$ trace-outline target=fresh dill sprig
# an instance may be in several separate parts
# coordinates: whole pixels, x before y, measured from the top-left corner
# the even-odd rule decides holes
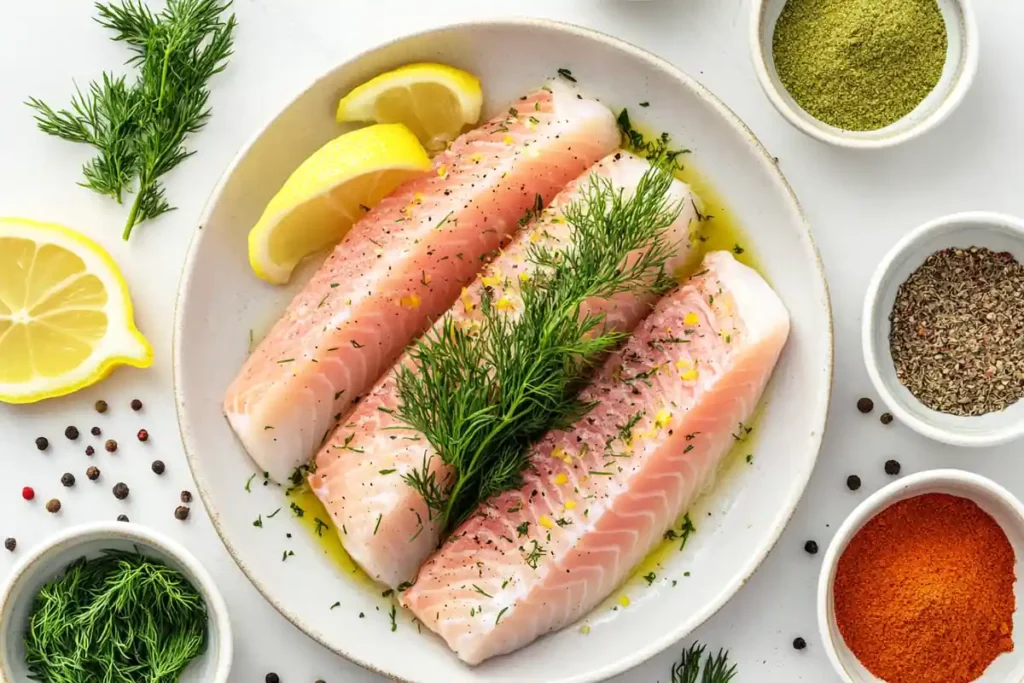
[[[519,485],[527,460],[527,446],[551,428],[571,423],[591,407],[576,399],[581,382],[597,361],[625,337],[621,333],[603,329],[601,315],[584,312],[584,303],[591,298],[605,299],[626,291],[664,293],[674,283],[664,264],[677,245],[669,243],[665,235],[681,208],[669,200],[668,191],[674,178],[660,165],[645,173],[631,197],[614,188],[608,179],[594,178],[562,213],[573,235],[567,248],[556,250],[542,244],[532,244],[525,257],[538,267],[536,276],[521,284],[518,316],[497,309],[491,293],[485,289],[479,305],[483,320],[478,331],[466,330],[449,316],[409,349],[412,363],[398,369],[399,418],[425,436],[436,453],[425,458],[423,466],[403,476],[406,483],[422,496],[444,533],[452,530],[486,498]],[[454,475],[440,479],[430,466],[433,456],[452,468]]]
[[[32,679],[54,683],[79,683],[83,681],[101,681],[113,683],[172,683],[190,661],[205,650],[207,642],[207,611],[201,595],[179,571],[137,553],[107,549],[101,557],[89,560],[82,558],[70,564],[60,578],[43,586],[35,597],[24,638],[26,664]]]
[[[695,642],[687,649],[683,649],[680,661],[674,664],[671,669],[672,683],[730,683],[736,675],[736,666],[728,664],[728,651],[720,650],[717,655],[709,653],[704,657],[706,646]]]
[[[120,3],[96,3],[97,23],[114,32],[113,40],[125,43],[133,55],[127,62],[137,68],[138,76],[132,85],[124,77],[105,73],[84,91],[77,89],[69,108],[57,110],[33,97],[26,103],[34,109],[38,127],[44,132],[72,142],[90,144],[98,154],[83,165],[83,186],[122,202],[125,193],[136,193],[122,236],[127,240],[134,225],[172,210],[159,179],[194,153],[183,146],[187,136],[202,129],[210,117],[208,80],[224,69],[232,51],[235,17],[223,15],[231,3],[220,0],[168,0],[162,12],[154,13],[139,0],[124,0]]]
[[[652,139],[647,138],[633,126],[629,116],[628,110],[624,108],[617,117],[617,123],[620,133],[622,146],[627,149],[648,159],[653,163],[666,164],[678,170],[682,169],[682,164],[679,159],[682,155],[688,154],[691,150],[683,148],[671,149],[671,139],[668,133],[664,132],[657,137]]]

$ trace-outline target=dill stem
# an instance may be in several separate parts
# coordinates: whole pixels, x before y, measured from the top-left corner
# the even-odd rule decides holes
[[[125,226],[122,235],[122,239],[126,241],[128,240],[135,224],[140,205],[141,200],[147,187],[144,183],[144,179],[140,179],[139,189],[134,200]]]

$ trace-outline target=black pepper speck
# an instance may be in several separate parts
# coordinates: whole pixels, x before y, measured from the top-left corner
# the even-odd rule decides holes
[[[175,518],[183,521],[188,519],[190,512],[190,508],[186,506],[182,505],[175,508],[174,514]]]
[[[873,401],[869,398],[865,398],[858,399],[857,405],[857,409],[862,413],[866,414],[872,411],[874,406]]]
[[[61,482],[63,486],[68,487],[72,487],[75,483],[75,479],[74,475],[69,472],[63,474],[61,478]]]
[[[97,426],[93,426],[90,431],[93,436],[100,436],[101,434],[101,429]]]
[[[892,423],[894,419],[892,413],[884,412],[880,417],[880,422],[884,425],[888,425]]]
[[[73,441],[79,439],[79,430],[74,426],[68,426],[65,430],[64,434],[66,438]]]
[[[99,413],[103,413],[107,412],[108,404],[103,400],[98,400],[94,405],[95,410]]]
[[[16,539],[12,537],[5,538],[4,546],[7,551],[13,552],[16,548],[17,543]]]
[[[153,472],[158,475],[162,475],[165,471],[165,463],[160,460],[154,460],[151,466]]]
[[[805,551],[809,554],[814,555],[818,553],[819,548],[817,543],[813,540],[808,540],[804,546]]]
[[[130,404],[132,410],[137,412],[142,410],[143,406],[142,402],[138,399],[133,399]]]
[[[100,475],[100,471],[96,466],[91,466],[86,470],[86,474],[87,478],[93,481],[97,480]]]
[[[851,475],[847,478],[846,483],[847,487],[852,491],[856,491],[860,488],[862,483],[860,477],[856,475]]]
[[[191,492],[187,490],[182,490],[180,496],[181,502],[186,503],[191,503],[193,499]]]
[[[807,646],[805,639],[801,637],[796,637],[793,642],[793,647],[797,650],[804,650]]]
[[[891,476],[895,476],[899,474],[901,470],[901,464],[897,461],[893,459],[885,461],[884,469],[885,473]]]
[[[35,439],[35,444],[38,450],[43,451],[47,450],[49,443],[47,438],[43,437],[39,437]]]
[[[88,456],[92,456],[95,452],[94,446],[86,446],[85,453]]]
[[[116,519],[120,522],[129,522],[129,518],[125,515],[124,514],[120,514]]]
[[[118,499],[122,500],[126,499],[129,495],[130,490],[126,484],[122,482],[118,482],[112,489],[114,497]]]

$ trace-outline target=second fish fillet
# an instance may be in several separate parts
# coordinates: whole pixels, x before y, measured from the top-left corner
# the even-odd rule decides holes
[[[373,579],[394,587],[412,579],[423,560],[436,548],[440,531],[422,497],[405,482],[402,476],[426,464],[438,480],[443,482],[450,472],[422,435],[405,426],[394,413],[400,405],[394,370],[377,385],[363,404],[353,411],[317,455],[315,473],[309,478],[313,489],[327,509],[347,551]],[[561,215],[566,206],[580,199],[593,177],[606,178],[614,188],[630,196],[651,167],[647,161],[627,152],[617,152],[602,160],[558,195],[550,207],[509,246],[462,295],[449,314],[463,325],[481,324],[479,300],[484,287],[491,288],[497,306],[516,306],[519,282],[532,276],[536,266],[525,257],[532,244],[542,244],[553,249],[568,249],[572,231]],[[690,233],[691,223],[697,219],[697,202],[687,185],[674,179],[667,193],[667,202],[681,207],[677,218],[663,233],[666,242],[677,247],[665,267],[670,272],[693,266],[696,256]],[[621,293],[608,300],[587,300],[587,311],[605,313],[605,327],[629,333],[651,309],[657,297],[647,292],[641,294]],[[409,363],[407,355],[400,363]]]
[[[597,407],[568,430],[551,432],[534,448],[522,488],[501,494],[484,503],[421,568],[417,580],[400,598],[423,624],[439,634],[462,660],[470,664],[516,650],[547,633],[565,627],[591,610],[621,583],[711,482],[736,433],[753,413],[788,336],[790,318],[778,297],[757,273],[736,261],[728,252],[713,252],[706,257],[700,272],[663,300],[582,394]]]
[[[306,464],[343,415],[363,397],[408,344],[448,308],[481,267],[481,263],[510,237],[522,216],[539,202],[546,204],[568,182],[618,145],[619,136],[612,113],[602,104],[578,96],[574,90],[558,83],[516,101],[507,113],[460,137],[447,151],[435,157],[432,171],[395,189],[351,229],[246,362],[225,396],[222,410],[253,460],[276,481],[284,483],[299,466]]]

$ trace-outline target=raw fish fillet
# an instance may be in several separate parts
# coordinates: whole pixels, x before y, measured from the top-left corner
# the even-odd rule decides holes
[[[449,472],[426,440],[391,413],[400,404],[393,370],[376,386],[365,402],[352,412],[317,456],[315,473],[310,478],[312,487],[331,515],[346,549],[371,577],[392,587],[413,579],[423,561],[437,546],[439,531],[421,496],[403,482],[402,475],[423,465],[427,459],[440,482]],[[565,247],[570,243],[571,228],[560,216],[565,205],[577,199],[593,175],[605,177],[629,196],[650,166],[646,160],[626,152],[616,152],[602,160],[556,197],[551,206],[500,255],[454,305],[449,315],[469,326],[481,321],[479,301],[483,286],[493,287],[496,302],[503,297],[515,303],[521,277],[529,277],[536,267],[524,258],[531,244],[541,242],[552,248]],[[682,206],[676,221],[664,232],[667,241],[679,247],[666,265],[671,272],[695,265],[696,253],[691,246],[690,225],[698,216],[690,187],[675,179],[668,193],[669,202]],[[607,327],[627,332],[633,329],[655,304],[654,295],[622,293],[608,300],[590,300],[586,310],[605,313]]]
[[[523,488],[496,496],[479,508],[423,566],[414,585],[402,594],[402,601],[425,626],[440,634],[460,658],[470,664],[521,648],[538,637],[574,622],[610,594],[657,544],[665,532],[711,482],[737,431],[753,412],[788,336],[789,317],[780,300],[757,273],[736,261],[727,251],[708,254],[699,273],[663,300],[582,394],[599,405],[569,430],[551,432],[534,448]]]
[[[435,157],[432,172],[403,184],[354,225],[246,362],[224,398],[223,411],[251,457],[276,481],[284,482],[298,466],[306,464],[342,416],[365,395],[410,342],[454,302],[462,287],[474,278],[485,260],[517,230],[517,221],[540,200],[545,204],[567,183],[618,145],[619,136],[613,115],[602,103],[578,97],[575,91],[560,83],[515,101],[515,109],[458,138],[449,150]]]

